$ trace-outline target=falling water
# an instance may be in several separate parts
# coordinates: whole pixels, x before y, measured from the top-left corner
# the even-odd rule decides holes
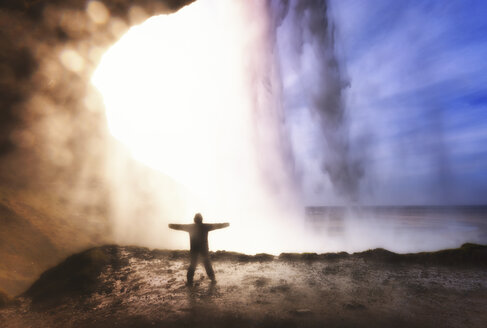
[[[281,79],[283,83],[283,109],[287,119],[286,126],[291,137],[294,157],[303,188],[312,189],[326,197],[332,197],[332,201],[323,198],[321,203],[331,203],[339,201],[347,203],[358,199],[358,188],[363,169],[358,158],[353,156],[350,150],[349,133],[349,122],[344,97],[344,93],[349,85],[336,52],[335,35],[335,26],[329,16],[328,1],[272,1],[269,12],[272,24],[272,41],[278,55],[276,59],[280,62]],[[323,193],[327,183],[331,192]]]

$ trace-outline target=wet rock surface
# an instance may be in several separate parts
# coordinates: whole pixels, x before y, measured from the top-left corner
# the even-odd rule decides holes
[[[188,264],[187,252],[155,250],[137,247],[123,247],[111,245],[92,249],[70,257],[57,266],[45,272],[31,288],[6,307],[0,310],[0,321],[7,327],[296,327],[484,327],[487,317],[485,310],[487,303],[487,272],[485,264],[485,246],[465,245],[460,249],[439,252],[401,255],[377,250],[343,256],[296,254],[275,257],[266,253],[253,256],[228,252],[212,253],[218,283],[213,285],[205,275],[202,266],[197,268],[194,287],[185,286],[186,269]],[[458,260],[442,261],[445,252]]]

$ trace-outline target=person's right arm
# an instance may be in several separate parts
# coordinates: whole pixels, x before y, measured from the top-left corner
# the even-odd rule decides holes
[[[187,224],[170,224],[167,226],[171,229],[177,230],[188,231],[189,227],[189,225]]]

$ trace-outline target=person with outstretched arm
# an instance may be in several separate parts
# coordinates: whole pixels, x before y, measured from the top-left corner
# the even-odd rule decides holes
[[[229,226],[229,223],[205,224],[203,222],[203,216],[198,212],[194,217],[194,224],[168,224],[169,228],[176,230],[187,231],[190,235],[190,264],[187,273],[187,284],[192,285],[195,270],[199,257],[202,257],[206,273],[213,283],[216,283],[215,275],[212,266],[209,256],[208,237],[208,232],[213,230],[225,228]]]

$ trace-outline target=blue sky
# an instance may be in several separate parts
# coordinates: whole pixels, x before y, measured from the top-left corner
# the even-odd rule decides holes
[[[332,0],[330,16],[336,27],[336,54],[340,61],[343,75],[351,84],[344,94],[348,118],[351,154],[358,153],[365,172],[360,181],[360,202],[370,204],[487,204],[487,1],[477,0],[438,1]],[[323,187],[317,192],[308,186],[305,191],[310,203],[335,202],[330,188]],[[300,91],[287,96],[288,103],[302,104]]]

